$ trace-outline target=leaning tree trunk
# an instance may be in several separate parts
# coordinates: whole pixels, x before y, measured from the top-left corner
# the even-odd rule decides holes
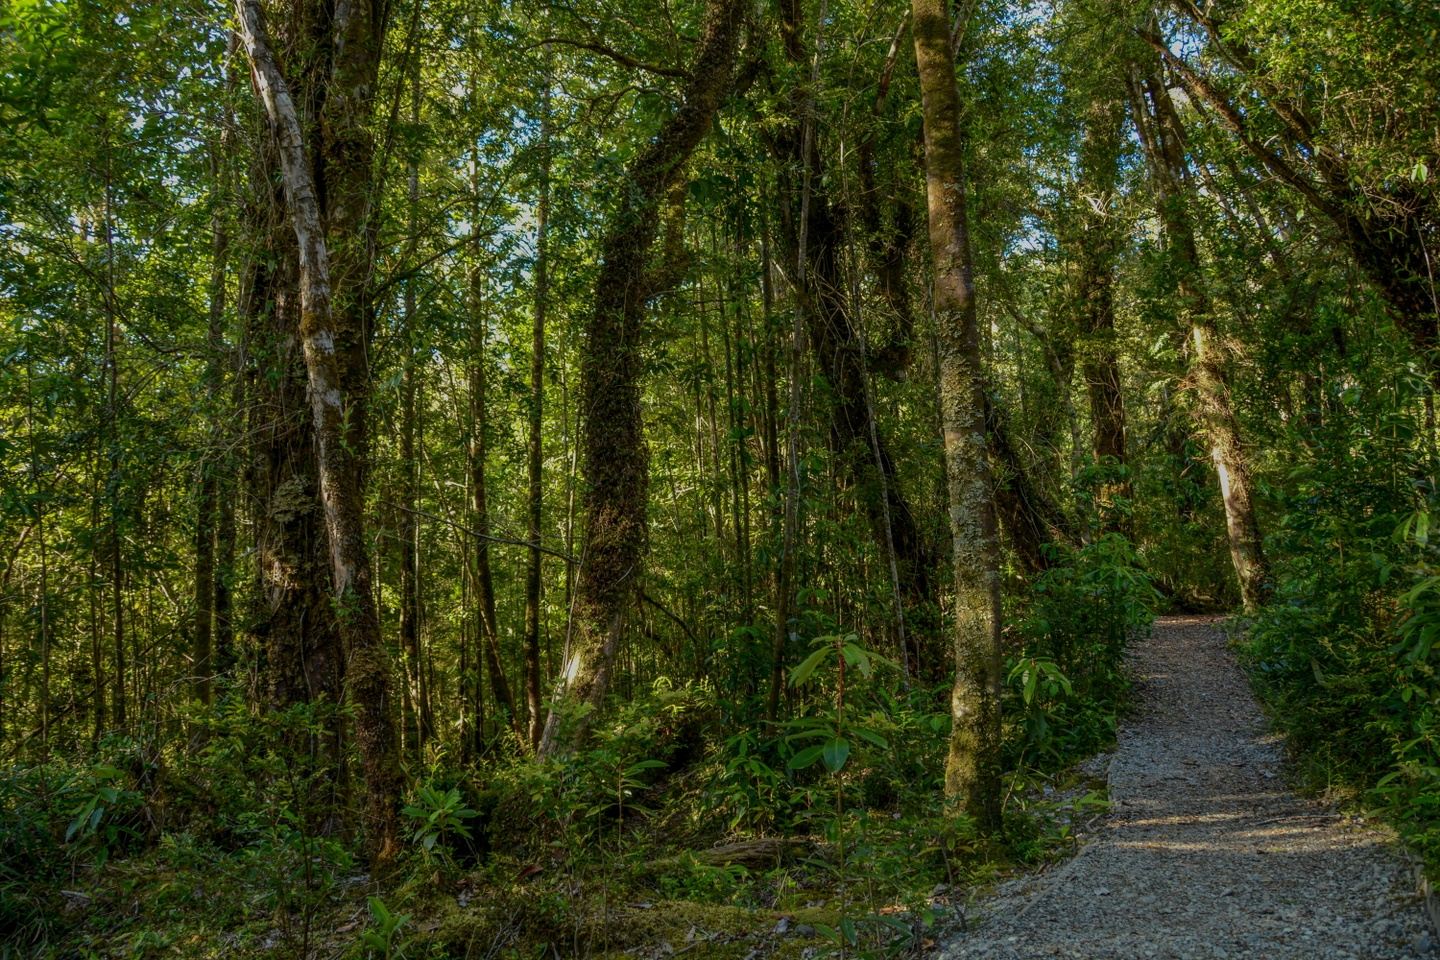
[[[297,240],[301,298],[299,331],[306,365],[321,497],[328,539],[333,590],[341,634],[347,645],[347,684],[355,715],[355,731],[368,788],[367,825],[373,862],[388,863],[398,851],[398,803],[401,779],[389,701],[389,662],[381,639],[365,533],[359,451],[352,446],[353,429],[347,421],[355,373],[347,368],[346,333],[333,310],[329,253],[322,213],[299,116],[266,35],[259,0],[237,0],[237,15],[241,36],[252,64],[254,84],[271,122],[278,147],[291,224]],[[354,76],[344,63],[336,63],[332,76],[340,88],[332,96],[344,98],[353,93],[339,79]],[[335,221],[364,220],[351,210],[338,212]],[[354,22],[335,23],[349,41]],[[360,235],[343,238],[360,246]],[[346,12],[353,18],[362,16],[357,8]],[[352,48],[351,57],[367,55]]]
[[[630,166],[613,221],[601,241],[601,261],[581,364],[586,525],[570,630],[569,655],[559,701],[547,721],[541,752],[551,752],[562,742],[579,743],[587,734],[590,716],[602,705],[619,642],[636,597],[645,556],[648,465],[640,401],[642,320],[651,285],[645,280],[649,253],[658,232],[660,202],[680,177],[683,166],[707,132],[731,81],[743,4],[738,0],[708,0],[702,34],[693,63],[684,80],[681,104]],[[562,714],[573,720],[566,738],[558,736]]]
[[[806,328],[806,336],[827,387],[831,446],[856,489],[881,557],[893,556],[907,605],[916,613],[933,599],[933,552],[900,485],[898,472],[875,417],[870,388],[866,346],[854,320],[841,256],[847,240],[843,211],[831,199],[813,111],[817,91],[797,84],[791,94],[791,116],[773,143],[780,165],[782,205],[781,234],[788,262],[796,264],[794,290]],[[814,62],[805,43],[802,0],[783,0],[780,11],[782,42],[793,76],[811,71]],[[891,309],[908,309],[902,273],[882,273],[882,284],[891,284],[885,295]],[[882,349],[889,372],[898,375],[908,349],[895,342]],[[917,653],[922,673],[931,665]],[[891,250],[884,257],[903,257],[903,251]],[[862,209],[869,187],[862,183]],[[814,87],[818,74],[807,82]]]
[[[930,242],[934,273],[934,305],[940,353],[940,397],[956,590],[954,636],[955,676],[951,699],[952,729],[946,768],[945,793],[962,804],[985,827],[998,824],[1000,813],[1000,778],[1001,606],[997,528],[987,451],[982,365],[966,206],[964,145],[949,20],[943,0],[912,0],[913,33],[922,100]]]
[[[1396,177],[1375,193],[1360,185],[1363,174],[1356,159],[1345,155],[1320,136],[1318,126],[1301,105],[1267,81],[1253,55],[1241,44],[1226,43],[1227,24],[1195,3],[1176,3],[1176,11],[1202,27],[1223,58],[1260,96],[1250,99],[1243,111],[1204,75],[1171,49],[1152,23],[1140,33],[1193,101],[1206,106],[1271,174],[1297,192],[1312,210],[1336,226],[1342,242],[1385,302],[1397,326],[1430,372],[1432,384],[1440,387],[1440,298],[1437,293],[1430,239],[1440,227],[1440,212],[1433,191]],[[1265,102],[1282,125],[1284,148],[1274,149],[1271,139],[1253,130],[1253,116]],[[1307,157],[1313,175],[1291,162],[1290,157]],[[1393,124],[1404,120],[1393,112],[1386,120]]]
[[[1237,419],[1231,403],[1226,360],[1203,279],[1193,225],[1187,207],[1187,171],[1180,122],[1163,82],[1153,71],[1143,79],[1144,93],[1132,84],[1132,98],[1137,106],[1137,124],[1148,156],[1155,185],[1159,214],[1170,256],[1186,330],[1191,383],[1195,396],[1194,413],[1196,425],[1207,439],[1224,506],[1230,552],[1244,604],[1248,609],[1264,602],[1269,595],[1268,571],[1254,499],[1253,485]]]
[[[998,399],[987,392],[984,411],[996,511],[1025,575],[1040,574],[1052,565],[1046,545],[1071,545],[1076,538],[1069,520],[1061,509],[1034,480],[1011,437],[1005,412]]]

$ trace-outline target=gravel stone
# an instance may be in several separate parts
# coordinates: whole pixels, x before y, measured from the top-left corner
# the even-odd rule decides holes
[[[981,921],[940,951],[941,960],[976,960],[1192,958],[1196,960],[1388,960],[1439,956],[1411,877],[1395,850],[1393,835],[1344,817],[1320,802],[1300,798],[1285,788],[1279,737],[1271,733],[1215,618],[1173,617],[1158,621],[1153,637],[1135,644],[1131,654],[1139,710],[1121,729],[1108,773],[1111,813],[1077,855],[1066,863],[1002,889],[967,912]]]

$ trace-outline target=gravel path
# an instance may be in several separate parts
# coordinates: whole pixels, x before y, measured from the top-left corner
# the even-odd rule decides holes
[[[1044,958],[1255,958],[1259,960],[1374,960],[1438,956],[1409,871],[1395,856],[1384,833],[1356,824],[1315,802],[1299,798],[1284,787],[1278,738],[1267,732],[1265,722],[1214,618],[1165,618],[1132,655],[1141,710],[1122,730],[1109,770],[1112,815],[1074,858],[1046,873],[1010,882],[979,908],[982,921],[941,953],[944,960]]]

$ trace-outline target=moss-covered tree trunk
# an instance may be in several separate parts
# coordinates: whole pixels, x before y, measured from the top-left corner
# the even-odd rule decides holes
[[[949,19],[943,0],[912,0],[914,44],[922,97],[929,232],[934,275],[933,299],[939,345],[939,383],[955,582],[954,625],[955,676],[950,704],[953,724],[946,769],[945,792],[985,826],[998,824],[1000,809],[1000,766],[1001,618],[998,541],[986,436],[983,377],[967,213],[963,134]]]
[[[529,542],[525,578],[524,645],[524,691],[527,721],[526,738],[532,749],[538,749],[543,730],[541,642],[542,554],[540,546],[543,514],[543,420],[546,322],[549,297],[549,260],[548,255],[552,157],[550,77],[547,69],[541,107],[539,193],[537,204],[536,251],[532,313],[529,405],[527,411],[527,463],[526,535]]]
[[[333,60],[330,71],[313,92],[323,96],[322,125],[326,134],[318,157],[312,157],[296,106],[269,45],[259,0],[237,0],[239,32],[250,59],[257,97],[264,105],[278,150],[290,222],[296,238],[300,295],[298,331],[304,357],[321,501],[328,543],[332,590],[341,635],[346,645],[346,690],[354,711],[355,735],[367,786],[366,827],[373,863],[388,864],[398,851],[398,800],[402,785],[389,694],[389,662],[380,635],[364,521],[364,415],[368,392],[365,347],[364,287],[369,283],[365,256],[371,150],[362,122],[375,78],[383,31],[382,12],[372,4],[339,4],[327,12]],[[327,209],[322,209],[312,162],[327,173]],[[342,268],[331,273],[330,246],[340,248]]]
[[[275,162],[273,144],[260,144],[244,213],[243,229],[254,249],[240,271],[238,308],[251,352],[249,423],[250,445],[249,492],[253,504],[257,591],[255,608],[248,612],[248,628],[264,655],[266,696],[278,709],[308,701],[339,701],[343,660],[327,587],[327,550],[315,476],[313,435],[305,407],[305,371],[297,335],[298,285],[294,233],[284,224],[284,194],[268,173]]]
[[[584,420],[583,453],[585,527],[560,697],[543,731],[542,753],[585,738],[592,714],[602,706],[615,656],[637,594],[647,546],[648,459],[641,407],[641,324],[652,285],[646,281],[650,252],[658,232],[661,201],[681,175],[683,166],[708,130],[731,83],[743,5],[737,0],[709,0],[693,63],[684,80],[681,103],[630,165],[613,218],[601,241],[601,261],[582,354],[580,400]],[[560,729],[562,717],[569,721],[563,735]]]
[[[1143,77],[1143,93],[1136,83],[1132,99],[1140,109],[1137,121],[1150,163],[1161,222],[1172,266],[1187,343],[1189,377],[1194,393],[1193,414],[1197,428],[1206,439],[1224,506],[1229,548],[1243,602],[1248,609],[1266,601],[1270,587],[1248,458],[1230,397],[1228,362],[1209,301],[1188,204],[1188,178],[1181,124],[1166,87],[1155,70]]]
[[[1115,262],[1122,234],[1116,200],[1119,158],[1124,114],[1122,98],[1098,93],[1088,109],[1080,156],[1079,207],[1081,227],[1077,235],[1078,272],[1076,298],[1080,351],[1093,428],[1093,453],[1097,462],[1123,467],[1127,464],[1126,417],[1115,329],[1114,285]],[[1105,528],[1125,528],[1113,501],[1130,497],[1130,483],[1126,477],[1111,477],[1098,490]]]
[[[934,553],[903,490],[884,430],[877,422],[871,392],[868,349],[853,313],[852,287],[844,268],[847,243],[857,240],[857,231],[847,228],[846,215],[827,170],[821,142],[815,52],[819,37],[806,38],[804,0],[781,0],[780,11],[781,38],[791,77],[809,77],[789,89],[790,116],[771,141],[779,164],[780,237],[809,346],[823,378],[822,408],[829,414],[829,442],[847,481],[853,484],[881,557],[893,559],[906,611],[897,611],[897,641],[903,624],[932,602]],[[881,289],[895,317],[895,337],[883,350],[882,367],[899,377],[909,360],[909,321],[897,311],[909,311],[901,269],[903,249],[879,249]],[[930,651],[914,652],[918,672],[931,676],[944,671]],[[862,179],[860,221],[868,217],[865,206],[874,196]]]

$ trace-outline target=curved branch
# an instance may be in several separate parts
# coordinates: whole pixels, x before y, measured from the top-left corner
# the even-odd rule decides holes
[[[546,37],[528,46],[527,50],[542,46],[561,45],[585,50],[607,58],[629,69],[642,71],[676,79],[686,79],[690,75],[686,70],[650,63],[631,56],[599,42],[557,37]]]

